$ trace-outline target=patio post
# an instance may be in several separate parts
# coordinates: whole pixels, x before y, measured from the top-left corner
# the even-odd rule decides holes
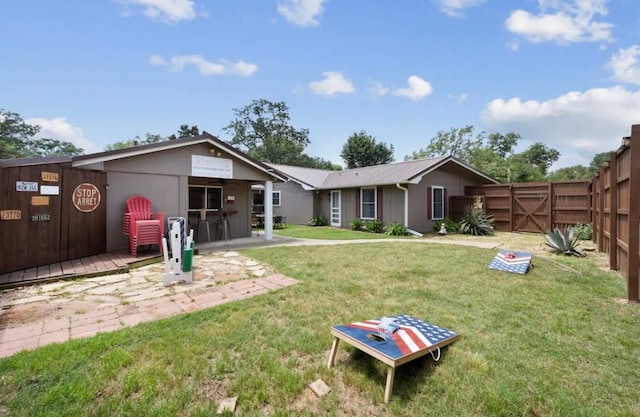
[[[267,181],[265,182],[264,205],[264,220],[265,240],[273,240],[273,181]]]

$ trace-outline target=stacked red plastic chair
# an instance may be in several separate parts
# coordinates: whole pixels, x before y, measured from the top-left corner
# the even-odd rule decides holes
[[[123,233],[129,237],[129,251],[133,256],[137,256],[137,250],[138,246],[149,245],[157,245],[160,253],[163,251],[162,239],[164,235],[164,213],[160,212],[152,212],[150,200],[143,196],[136,196],[129,198],[126,202],[126,209],[123,222]]]

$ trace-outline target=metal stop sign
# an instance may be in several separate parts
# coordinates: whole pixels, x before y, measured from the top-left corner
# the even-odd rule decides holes
[[[84,212],[93,212],[99,205],[101,200],[101,196],[100,192],[96,186],[90,183],[82,183],[75,188],[72,198],[73,203],[77,210]]]

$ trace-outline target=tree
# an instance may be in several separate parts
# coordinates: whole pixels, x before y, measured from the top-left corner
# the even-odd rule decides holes
[[[590,173],[591,173],[590,177],[594,176],[599,170],[599,169],[604,163],[609,161],[610,159],[611,152],[602,152],[595,155],[590,163],[588,168]]]
[[[451,128],[449,132],[438,131],[435,137],[431,139],[429,145],[425,148],[413,153],[409,159],[419,159],[428,157],[445,156],[450,155],[467,162],[469,162],[472,153],[477,149],[482,147],[483,141],[483,131],[474,138],[473,136],[475,129],[472,125],[468,125],[462,128]]]
[[[573,165],[575,166],[564,167],[552,172],[547,176],[546,180],[551,181],[576,180],[581,179],[589,179],[593,177],[593,175],[590,170],[590,169],[582,165]]]
[[[405,160],[437,156],[451,155],[465,162],[484,173],[501,182],[519,182],[540,181],[544,179],[550,166],[559,159],[560,153],[556,150],[538,142],[521,153],[514,152],[521,137],[518,133],[510,132],[505,134],[493,133],[486,136],[484,132],[474,135],[475,130],[473,126],[468,125],[462,128],[452,128],[449,132],[439,131],[426,148],[412,153],[411,157],[405,157]]]
[[[29,156],[43,157],[48,156],[76,156],[84,153],[84,149],[76,147],[73,143],[47,138],[42,138],[37,140],[32,140],[27,143],[27,147]]]
[[[233,109],[235,119],[230,124],[223,128],[224,132],[231,135],[230,145],[236,146],[249,155],[263,162],[281,164],[294,165],[301,155],[306,146],[310,143],[308,129],[296,129],[290,125],[289,109],[285,102],[272,102],[265,99],[254,100],[245,107]]]
[[[182,124],[179,129],[176,136],[176,134],[174,134],[170,135],[168,139],[170,140],[174,140],[181,137],[193,137],[201,135],[199,129],[196,124],[190,127],[186,124]]]
[[[123,141],[119,141],[112,144],[107,145],[105,148],[106,151],[129,148],[130,147],[149,144],[161,142],[167,140],[167,138],[157,134],[146,133],[143,140],[139,135],[131,139]]]
[[[388,145],[382,142],[376,144],[376,139],[363,130],[358,133],[355,133],[350,136],[342,149],[341,156],[349,169],[390,163],[394,161],[393,153],[394,149],[393,145]]]
[[[556,150],[547,146],[540,142],[536,142],[527,149],[522,154],[525,160],[539,169],[545,177],[550,166],[559,159],[560,153]]]
[[[317,157],[312,157],[304,153],[300,155],[297,161],[295,161],[294,165],[297,166],[309,168],[331,170],[340,170],[343,168],[339,165],[335,165],[330,161]]]
[[[48,138],[32,139],[40,130],[40,126],[27,124],[19,114],[0,109],[0,159],[7,159],[44,156],[57,156],[64,155],[73,156],[82,154],[84,150],[75,146],[70,142],[56,140]]]

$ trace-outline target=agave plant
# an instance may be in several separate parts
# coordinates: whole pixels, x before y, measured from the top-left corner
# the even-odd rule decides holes
[[[574,234],[574,228],[568,225],[563,232],[556,227],[553,232],[547,231],[545,235],[546,240],[545,244],[550,247],[553,253],[558,253],[571,256],[584,257],[587,255],[577,248],[581,233]]]
[[[480,236],[481,235],[494,235],[494,221],[492,216],[486,213],[481,208],[475,207],[465,209],[462,219],[459,223],[460,227],[460,232],[464,234],[468,234]]]

